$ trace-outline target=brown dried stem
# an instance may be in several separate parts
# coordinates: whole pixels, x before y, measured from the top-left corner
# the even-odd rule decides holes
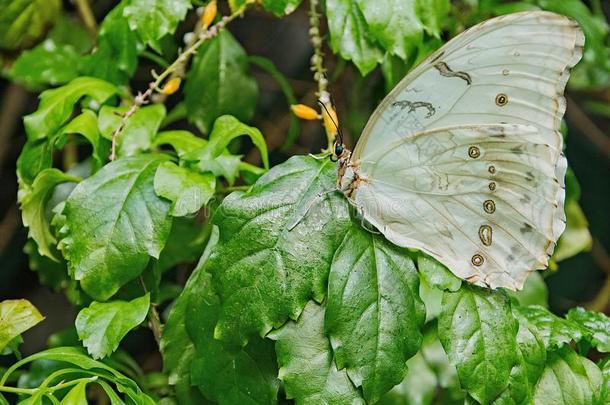
[[[318,0],[310,0],[309,19],[310,26],[309,33],[311,42],[314,49],[314,53],[311,59],[311,69],[314,73],[314,79],[318,85],[318,89],[315,95],[319,98],[323,93],[327,91],[328,82],[325,74],[326,72],[324,65],[324,54],[322,51],[322,46],[323,42],[322,37],[320,34],[320,15],[317,10],[318,6]]]
[[[155,75],[155,80],[149,83],[148,89],[144,92],[138,92],[133,103],[128,110],[124,114],[119,124],[112,134],[112,148],[110,158],[111,162],[116,159],[116,140],[123,130],[130,117],[134,115],[140,107],[150,102],[151,97],[155,91],[161,91],[161,84],[173,73],[179,69],[184,69],[185,64],[187,63],[191,56],[195,54],[200,46],[206,41],[213,38],[232,21],[243,14],[246,9],[247,5],[227,16],[222,17],[220,21],[206,30],[201,30],[195,41],[183,51],[171,65],[164,70],[161,74]]]

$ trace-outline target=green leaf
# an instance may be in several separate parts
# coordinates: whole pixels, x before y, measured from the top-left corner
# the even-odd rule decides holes
[[[542,339],[547,350],[555,350],[573,341],[577,342],[581,340],[583,336],[583,330],[574,322],[559,317],[553,314],[547,309],[541,306],[535,305],[524,307],[519,307],[515,308],[517,312],[526,318],[530,323],[536,327],[539,335]]]
[[[64,287],[68,286],[70,282],[65,261],[57,262],[41,255],[36,244],[33,240],[28,240],[24,247],[24,252],[28,255],[29,261],[29,266],[30,270],[35,271],[38,275],[39,282],[44,285],[50,287],[53,291],[58,292]]]
[[[165,108],[163,104],[156,104],[140,108],[130,117],[117,139],[118,149],[117,153],[119,157],[126,156],[132,156],[150,150],[152,146],[154,138],[165,116],[166,112]],[[122,119],[121,115],[127,111],[127,108],[121,107],[113,107],[105,106],[101,108],[99,115],[99,129],[103,137],[112,141],[112,134],[119,125]]]
[[[31,328],[43,320],[44,318],[36,308],[28,300],[22,299],[17,300],[5,300],[0,302],[0,352],[15,338],[27,330]]]
[[[37,111],[24,117],[24,123],[27,133],[28,139],[33,141],[54,135],[69,118],[73,112],[74,106],[79,99],[84,96],[90,96],[92,99],[101,104],[111,96],[117,92],[117,88],[110,83],[98,79],[86,77],[80,77],[59,88],[45,91],[40,96],[40,102]]]
[[[533,392],[533,404],[555,404],[559,405],[578,404],[598,404],[601,397],[603,380],[602,373],[596,365],[585,357],[579,356],[567,346],[559,350],[549,353],[546,367]]]
[[[187,168],[180,167],[171,162],[163,162],[157,169],[154,180],[154,186],[156,194],[171,201],[170,214],[177,217],[189,215],[198,212],[201,207],[207,204],[214,195],[216,180],[213,174],[207,173],[201,174],[192,171]]]
[[[523,290],[519,291],[508,291],[509,296],[514,297],[521,306],[535,305],[539,305],[544,307],[548,307],[548,289],[540,272],[536,271],[531,273],[530,273],[525,283]]]
[[[170,234],[158,260],[154,264],[154,270],[160,274],[173,267],[179,264],[196,262],[204,248],[210,231],[209,227],[203,226],[195,216],[194,218],[174,218],[172,222],[172,228]]]
[[[418,353],[407,362],[407,373],[403,381],[382,397],[378,403],[380,405],[423,405],[432,404],[437,390],[437,378],[434,372],[426,362],[421,353]]]
[[[379,405],[426,405],[434,403],[436,398],[437,402],[445,404],[463,403],[465,394],[460,387],[456,369],[449,361],[437,336],[436,325],[432,323],[427,325],[420,352],[407,361],[408,370],[404,380],[381,399]]]
[[[239,173],[240,166],[242,165],[241,156],[225,153],[213,159],[203,159],[199,161],[197,165],[199,170],[203,172],[210,172],[214,174],[214,176],[223,177],[232,185]]]
[[[60,143],[64,140],[66,135],[71,134],[80,134],[92,145],[92,156],[94,163],[93,171],[97,171],[104,163],[109,149],[103,145],[104,141],[100,138],[100,134],[98,128],[98,119],[93,111],[85,109],[81,114],[73,119],[66,125],[62,128],[58,135],[57,142]]]
[[[439,39],[442,32],[443,21],[447,19],[451,9],[451,4],[450,0],[416,0],[417,15],[421,20],[423,27],[427,33]]]
[[[250,336],[256,334],[263,336],[273,328],[281,326],[288,318],[297,319],[302,310],[311,297],[321,302],[326,294],[326,282],[333,255],[347,229],[349,214],[346,200],[338,193],[324,193],[335,188],[336,168],[329,160],[319,161],[309,157],[293,157],[283,164],[276,166],[259,179],[248,193],[233,193],[226,198],[216,212],[214,222],[220,229],[220,241],[205,267],[213,275],[216,290],[220,296],[222,305],[215,333],[216,338],[244,345]]]
[[[356,0],[326,0],[326,16],[328,20],[328,25],[330,33],[330,44],[333,52],[340,54],[342,58],[353,61],[363,76],[369,73],[382,60],[383,54],[382,50],[375,44],[373,39],[369,35],[369,28],[362,12],[356,3]]]
[[[130,29],[128,22],[123,16],[123,12],[125,3],[121,1],[105,18],[101,25],[97,39],[97,45],[92,54],[86,57],[83,62],[84,63],[83,70],[88,75],[106,80],[113,83],[127,83],[129,78],[133,75],[137,66],[138,46],[137,33]]]
[[[43,43],[30,50],[23,52],[11,67],[9,73],[10,77],[14,80],[24,84],[31,89],[36,89],[48,85],[58,85],[66,83],[79,76],[80,56],[71,45],[56,44],[54,40],[50,39],[46,39]]]
[[[457,292],[444,292],[442,312],[439,317],[438,330],[440,340],[452,363],[456,366],[461,385],[471,396],[481,403],[488,403],[495,399],[507,386],[511,370],[517,362],[517,349],[516,340],[518,325],[512,314],[508,298],[500,292],[495,292],[469,285],[463,285]]]
[[[275,14],[276,16],[281,17],[291,13],[298,7],[302,0],[262,0],[262,4],[265,9]]]
[[[94,302],[88,307],[82,309],[77,316],[75,323],[79,338],[92,357],[96,359],[106,357],[115,351],[126,334],[145,320],[150,306],[150,293],[130,301],[113,301],[105,303]]]
[[[20,192],[30,192],[27,186],[32,184],[38,174],[45,169],[51,168],[53,161],[53,154],[55,149],[65,144],[67,136],[71,134],[80,134],[92,144],[92,157],[94,162],[93,169],[95,170],[99,169],[105,160],[105,156],[107,153],[105,145],[101,142],[97,128],[97,118],[93,112],[85,109],[82,113],[74,118],[61,129],[54,134],[45,138],[34,140],[27,140],[25,145],[17,161],[17,170],[20,186]]]
[[[229,114],[234,116],[241,121],[249,121],[254,112],[258,95],[258,90],[256,82],[248,73],[248,63],[245,51],[230,33],[223,30],[213,39],[204,43],[195,56],[184,87],[186,108],[189,120],[195,124],[203,132],[208,133],[215,120],[222,115]]]
[[[207,398],[220,404],[235,404],[239,403],[256,404],[275,404],[279,385],[273,345],[270,340],[253,339],[245,348],[234,350],[229,349],[213,337],[214,329],[219,313],[219,300],[213,289],[210,274],[205,271],[204,265],[218,240],[218,231],[214,229],[209,243],[196,269],[188,283],[188,287],[179,299],[179,303],[185,300],[185,304],[178,309],[175,316],[183,317],[187,332],[196,349],[192,362],[191,374],[191,383],[198,386],[201,391]],[[177,337],[184,341],[183,333],[178,330]],[[172,350],[174,362],[178,360],[177,353]]]
[[[82,61],[80,54],[90,49],[91,45],[90,37],[83,26],[67,16],[63,16],[58,21],[45,40],[40,44],[29,50],[22,52],[10,68],[9,73],[13,80],[18,81],[31,89],[36,89],[46,86],[63,84],[79,76]]]
[[[325,327],[330,337],[337,364],[340,369],[346,369],[349,376],[356,386],[362,386],[365,399],[372,404],[395,385],[402,381],[406,373],[406,361],[418,351],[422,340],[421,329],[425,320],[425,310],[418,293],[419,280],[415,266],[404,249],[397,248],[382,237],[373,234],[362,228],[358,220],[354,220],[334,255],[329,277],[328,298]]]
[[[442,264],[428,256],[420,253],[417,258],[417,267],[420,275],[429,285],[441,290],[456,291],[460,288],[462,281],[452,273]]]
[[[144,394],[135,382],[113,368],[99,361],[92,359],[85,354],[83,350],[73,347],[59,347],[57,348],[47,349],[29,356],[15,363],[9,368],[6,371],[0,380],[0,385],[4,385],[12,374],[19,368],[25,364],[39,360],[49,360],[72,364],[86,370],[90,370],[99,376],[111,381],[116,384],[119,390],[124,393],[135,403],[139,405],[154,405],[155,403],[148,395]]]
[[[61,405],[89,405],[86,397],[86,390],[87,382],[83,381],[76,385],[65,395],[60,404]]]
[[[142,155],[119,159],[105,166],[101,170],[78,185],[67,200],[63,212],[66,218],[66,225],[60,230],[64,238],[60,242],[60,247],[69,264],[69,268],[76,280],[80,280],[82,288],[95,299],[103,301],[112,296],[122,285],[135,278],[145,269],[151,257],[158,258],[171,229],[171,218],[169,214],[169,203],[160,198],[155,194],[153,185],[154,175],[158,165],[167,160],[165,155]]]
[[[131,29],[137,32],[144,43],[153,44],[167,34],[173,34],[177,27],[179,22],[185,18],[187,12],[192,6],[190,0],[127,0],[123,15],[127,20]]]
[[[354,0],[357,5],[360,9],[368,25],[368,34],[382,45],[384,49],[390,53],[405,59],[416,49],[416,45],[422,40],[423,27],[421,22],[417,16],[416,4],[416,0],[385,0],[381,6],[378,1],[374,2],[363,0]]]
[[[535,328],[523,317],[517,313],[514,314],[519,323],[519,327],[517,337],[517,362],[512,368],[507,388],[495,399],[494,404],[532,404],[532,393],[533,389],[544,369],[546,361],[546,350],[541,338],[538,335]]]
[[[60,14],[62,7],[61,0],[0,0],[0,31],[0,48],[8,50],[15,50],[29,47],[39,39],[56,20]]]
[[[208,276],[202,268],[218,240],[218,228],[213,228],[207,245],[195,269],[189,278],[182,292],[174,304],[164,328],[160,344],[160,349],[163,356],[164,372],[168,374],[168,384],[176,386],[176,393],[181,403],[194,403],[186,401],[193,396],[198,395],[191,387],[191,364],[195,355],[195,346],[186,328],[186,319],[191,297],[207,295],[209,286]],[[194,324],[198,321],[199,316],[192,320]]]
[[[37,244],[40,255],[48,257],[56,261],[61,260],[55,248],[57,240],[50,228],[49,219],[49,214],[47,210],[47,204],[55,187],[59,184],[65,182],[79,182],[80,178],[68,175],[56,169],[46,169],[39,173],[28,192],[20,194],[20,206],[22,213],[23,225],[29,228],[28,236],[32,238]]]
[[[173,130],[169,131],[164,131],[157,134],[153,141],[153,147],[158,147],[162,145],[170,145],[177,153],[180,158],[181,158],[186,154],[202,148],[207,144],[207,140],[198,137],[189,131],[181,130]]]
[[[311,300],[305,307],[297,322],[289,321],[281,328],[271,333],[269,337],[277,342],[275,347],[280,368],[279,377],[284,383],[287,399],[295,399],[297,403],[306,404],[365,404],[360,394],[349,379],[345,370],[338,370],[333,359],[333,352],[328,339],[324,331],[324,308]]]
[[[214,121],[214,126],[208,142],[200,154],[196,154],[199,160],[202,161],[206,158],[214,158],[220,155],[228,146],[231,141],[240,136],[248,136],[261,153],[261,158],[265,168],[269,167],[267,147],[263,136],[258,129],[244,124],[234,117],[229,115],[223,115]]]
[[[570,309],[570,310],[566,316],[567,319],[579,325],[586,333],[587,337],[591,343],[599,352],[606,353],[610,352],[610,318],[604,314],[599,312],[588,311],[580,307]]]

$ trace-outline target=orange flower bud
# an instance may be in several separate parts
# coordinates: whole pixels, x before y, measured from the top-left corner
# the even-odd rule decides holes
[[[162,90],[162,93],[166,95],[170,95],[174,93],[179,89],[181,82],[181,78],[177,77],[175,77],[168,80]]]
[[[203,29],[207,29],[211,25],[215,18],[217,13],[217,2],[216,0],[212,0],[206,5],[201,18],[201,22]]]
[[[334,136],[337,134],[338,130],[337,126],[339,125],[338,117],[335,109],[331,102],[325,104],[326,108],[323,111],[323,119],[326,132],[330,136]]]
[[[299,118],[307,120],[314,120],[319,119],[319,115],[316,110],[306,105],[302,104],[298,104],[294,105],[291,105],[291,109],[294,114]]]

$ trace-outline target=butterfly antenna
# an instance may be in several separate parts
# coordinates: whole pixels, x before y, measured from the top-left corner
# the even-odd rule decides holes
[[[343,144],[343,135],[342,131],[340,127],[328,110],[324,103],[323,103],[319,100],[318,99],[318,104],[325,110],[327,115],[336,128],[337,132],[337,137],[339,141],[339,143]]]

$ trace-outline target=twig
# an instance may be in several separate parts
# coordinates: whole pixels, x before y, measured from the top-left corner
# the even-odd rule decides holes
[[[598,240],[594,238],[592,246],[591,253],[594,260],[604,272],[606,276],[606,279],[602,287],[594,298],[586,306],[588,309],[596,311],[603,311],[607,308],[610,301],[610,256]]]
[[[8,166],[4,164],[4,158],[9,151],[11,146],[16,145],[11,139],[13,136],[29,98],[28,92],[18,84],[11,83],[6,86],[3,92],[0,108],[0,169]]]
[[[149,309],[148,318],[149,316],[149,326],[152,332],[156,342],[159,347],[160,344],[162,333],[163,326],[160,320],[156,305],[157,304],[151,303]],[[149,293],[144,280],[144,278],[140,274],[139,279],[145,294]]]
[[[116,159],[116,144],[117,138],[121,133],[130,117],[133,116],[140,107],[150,102],[151,97],[155,91],[160,91],[160,86],[168,76],[178,69],[183,68],[185,64],[204,42],[216,36],[229,23],[244,13],[249,3],[227,16],[222,17],[220,21],[206,30],[202,30],[195,41],[183,52],[178,57],[175,61],[160,74],[155,76],[155,80],[149,83],[148,89],[144,92],[138,92],[132,105],[123,116],[118,126],[112,133],[112,148],[110,158],[111,161]]]
[[[610,137],[601,130],[587,115],[572,98],[568,98],[568,106],[566,113],[568,121],[574,125],[587,139],[597,147],[597,149],[604,153],[606,158],[610,158]]]
[[[74,3],[78,12],[86,27],[91,37],[94,38],[96,37],[98,30],[97,22],[89,4],[88,0],[74,0]]]
[[[310,0],[309,18],[310,26],[309,33],[311,42],[314,49],[314,54],[311,59],[311,69],[314,73],[314,79],[318,85],[318,89],[316,94],[319,99],[323,93],[327,91],[328,81],[325,75],[326,71],[323,65],[324,55],[322,48],[323,41],[320,32],[320,15],[317,11],[318,4],[318,0]]]

